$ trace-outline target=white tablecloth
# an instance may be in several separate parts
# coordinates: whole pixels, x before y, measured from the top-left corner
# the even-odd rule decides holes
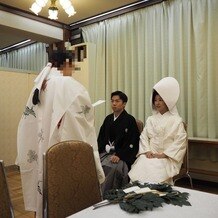
[[[109,205],[93,210],[92,206],[79,212],[68,217],[69,218],[141,218],[139,217],[147,218],[145,217],[152,218],[218,218],[218,195],[194,190],[177,187],[174,187],[174,189],[182,192],[186,192],[190,193],[189,200],[192,206],[185,206],[181,207],[172,205],[164,204],[163,207],[156,208],[152,211],[143,211],[138,214],[131,214],[125,211],[121,210],[118,204],[113,205]]]

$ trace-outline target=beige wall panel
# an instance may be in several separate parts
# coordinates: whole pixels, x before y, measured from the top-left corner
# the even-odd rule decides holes
[[[5,165],[12,165],[15,163],[17,152],[17,127],[26,103],[30,92],[33,86],[33,81],[36,75],[25,73],[16,72],[0,71],[0,131],[0,159],[4,160]]]

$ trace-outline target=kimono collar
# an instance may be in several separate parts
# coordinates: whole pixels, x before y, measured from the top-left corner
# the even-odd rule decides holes
[[[35,85],[35,88],[39,90],[41,90],[41,87],[44,80],[45,80],[49,73],[51,69],[52,64],[50,63],[48,63],[39,74],[34,81]]]
[[[114,121],[118,119],[120,117],[126,114],[127,112],[125,110],[125,109],[117,116],[115,116],[114,112],[113,115]]]
[[[52,68],[52,64],[50,63],[48,63],[39,74],[34,81],[35,85],[35,89],[33,93],[32,102],[35,105],[39,103],[40,103],[40,94],[43,83],[45,80],[51,78],[53,76],[59,76],[61,75],[59,71],[58,72],[57,68]]]

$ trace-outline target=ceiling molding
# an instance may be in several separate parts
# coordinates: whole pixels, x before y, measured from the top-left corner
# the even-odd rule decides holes
[[[0,3],[0,11],[6,12],[12,15],[16,15],[33,21],[37,21],[42,23],[43,24],[51,25],[51,26],[62,29],[64,33],[63,40],[66,40],[66,38],[69,38],[74,41],[78,40],[78,39],[70,37],[70,34],[81,27],[85,26],[105,20],[115,17],[146,7],[161,3],[165,1],[170,1],[168,0],[140,0],[136,1],[131,1],[135,3],[131,3],[122,7],[117,7],[113,10],[110,10],[104,13],[101,13],[94,16],[91,16],[85,19],[80,20],[70,24],[62,23],[58,21],[54,21],[49,19],[45,17],[35,15],[28,11],[18,8],[17,9],[14,3],[13,6],[7,5],[7,1],[4,1],[4,3]],[[16,36],[18,40],[22,33],[21,31],[20,33],[18,29],[15,35],[17,35]],[[34,41],[38,41],[38,35],[33,37],[29,37]],[[23,38],[23,39],[28,38],[26,31]],[[6,34],[11,32],[11,28],[9,32],[8,28]],[[6,44],[8,40],[2,42]],[[14,34],[12,33],[8,35],[12,36]],[[44,43],[52,43],[47,41]],[[79,39],[81,42],[81,35]],[[41,40],[44,42],[45,38]],[[25,45],[20,46],[23,47],[27,45]],[[17,49],[21,47],[19,47],[14,48]],[[3,35],[4,30],[1,34]],[[53,40],[52,38],[48,40]]]
[[[130,7],[129,8],[127,4],[124,8],[121,8],[116,10],[112,10],[105,13],[100,14],[77,22],[73,23],[69,25],[71,30],[77,29],[81,27],[89,25],[95,23],[105,20],[131,12],[137,10],[157,4],[161,3],[169,0],[151,0],[145,1],[141,0],[143,1],[139,1],[134,4],[129,4]]]
[[[24,44],[16,46],[11,45],[11,48],[9,48],[3,51],[0,50],[0,54],[5,54],[3,53],[11,52],[11,51],[19,49],[33,44],[38,42],[34,41],[30,41],[28,42],[27,42]]]
[[[57,21],[53,21],[47,18],[40,16],[35,15],[30,12],[25,11],[8,5],[1,3],[0,4],[0,10],[4,11],[21,16],[29,19],[37,21],[50,25],[61,28],[65,29],[69,29],[69,25],[67,25],[63,23]]]

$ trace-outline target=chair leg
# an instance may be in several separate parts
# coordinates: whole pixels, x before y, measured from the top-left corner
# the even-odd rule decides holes
[[[188,171],[186,174],[189,179],[192,190],[193,188],[193,184],[191,176]]]
[[[178,178],[173,180],[173,185],[175,185],[175,183],[181,178]]]
[[[190,174],[187,170],[186,174],[185,174],[182,176],[178,178],[173,181],[173,182],[175,186],[176,180],[177,182],[180,178],[181,179],[185,177],[188,177],[190,184],[190,185],[193,190],[193,182]]]

